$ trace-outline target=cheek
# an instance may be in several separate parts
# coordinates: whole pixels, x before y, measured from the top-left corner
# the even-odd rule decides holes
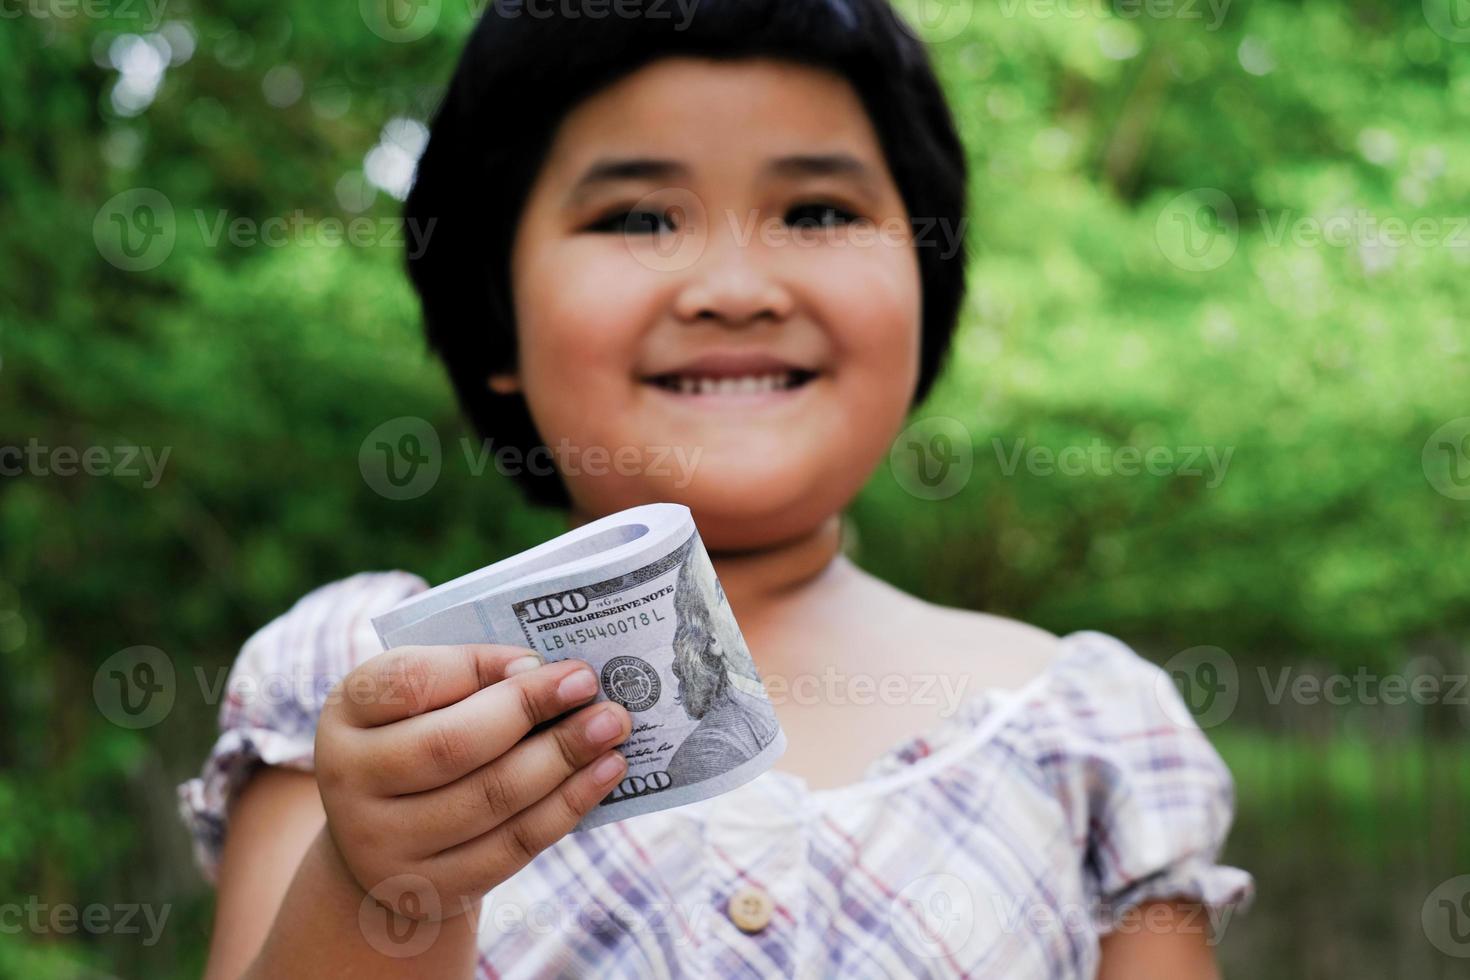
[[[650,291],[644,277],[629,269],[627,256],[597,239],[567,243],[565,247],[548,250],[522,270],[515,289],[520,372],[528,403],[544,437],[553,442],[564,436],[576,443],[586,443],[591,424],[624,406],[632,391],[631,383],[642,328],[649,318]]]
[[[921,294],[917,259],[911,247],[873,246],[834,251],[810,277],[820,285],[824,298],[824,317],[831,326],[833,341],[840,353],[841,367],[837,379],[844,403],[870,431],[891,426],[894,432],[906,414],[919,371]]]

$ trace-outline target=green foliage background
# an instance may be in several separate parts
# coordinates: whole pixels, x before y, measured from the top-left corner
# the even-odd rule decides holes
[[[1157,3],[979,0],[928,29],[972,158],[971,293],[948,376],[915,418],[952,417],[970,432],[975,470],[961,493],[939,502],[917,499],[883,466],[852,510],[862,564],[933,600],[1013,615],[1059,632],[1092,627],[1116,633],[1161,662],[1195,645],[1223,647],[1240,670],[1241,707],[1210,734],[1237,774],[1241,807],[1226,859],[1257,874],[1257,906],[1228,925],[1221,957],[1233,975],[1272,978],[1458,975],[1425,936],[1420,907],[1436,884],[1470,870],[1467,706],[1270,703],[1260,671],[1463,675],[1470,670],[1470,502],[1434,488],[1463,485],[1465,460],[1424,450],[1437,428],[1469,413],[1470,28],[1454,41],[1449,4],[1286,0]],[[119,115],[105,53],[113,35],[150,30],[144,5],[111,0],[103,18],[37,0],[0,23],[0,446],[169,447],[164,478],[0,476],[0,901],[168,905],[163,939],[29,930],[0,937],[0,976],[195,976],[202,966],[212,904],[174,813],[173,784],[193,774],[214,736],[214,713],[195,676],[216,682],[245,636],[317,584],[365,569],[405,567],[438,581],[536,543],[559,530],[557,514],[527,510],[506,481],[472,473],[459,449],[463,428],[439,368],[425,353],[398,248],[297,241],[278,247],[209,243],[216,218],[353,217],[338,191],[391,118],[428,116],[475,8],[446,2],[433,32],[412,43],[389,43],[369,30],[357,4],[167,2],[164,18],[192,25],[198,44],[140,115]],[[1001,466],[1015,448],[1089,446],[1208,447],[1233,452],[1225,478],[1050,474]],[[163,723],[139,732],[109,725],[91,698],[92,675],[110,654],[141,643],[166,651],[180,676],[178,703]],[[386,501],[362,480],[357,453],[370,430],[397,415],[428,418],[446,442],[444,474],[428,495]],[[158,268],[132,273],[103,260],[93,222],[112,195],[140,186],[160,190],[176,211],[177,243]],[[1433,225],[1437,241],[1324,245],[1281,230],[1361,214]],[[285,64],[300,74],[304,92],[281,108],[266,100],[267,74]],[[1232,254],[1202,271],[1179,235],[1210,234]],[[380,192],[364,214],[392,220],[398,202]]]

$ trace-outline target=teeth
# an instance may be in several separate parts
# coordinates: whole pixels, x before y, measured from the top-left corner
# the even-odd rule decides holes
[[[685,395],[729,395],[756,394],[787,389],[795,386],[796,378],[794,372],[784,371],[766,374],[716,378],[681,375],[670,378],[663,382],[665,386]]]

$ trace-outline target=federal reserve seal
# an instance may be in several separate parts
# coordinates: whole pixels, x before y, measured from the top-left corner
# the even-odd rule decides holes
[[[611,658],[605,664],[601,672],[601,683],[604,691],[610,699],[617,702],[631,712],[641,712],[653,707],[659,701],[661,685],[658,673],[649,663],[637,657],[623,655]]]

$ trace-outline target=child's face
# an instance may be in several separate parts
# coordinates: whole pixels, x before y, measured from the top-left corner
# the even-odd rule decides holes
[[[687,504],[711,549],[758,547],[810,530],[847,504],[882,457],[901,424],[917,380],[921,302],[919,269],[905,210],[865,111],[851,85],[835,74],[779,61],[670,58],[648,65],[577,106],[562,123],[525,207],[513,248],[512,277],[520,354],[517,377],[538,428],[555,455],[577,510],[590,517],[658,499]],[[634,159],[666,161],[677,170],[585,180],[596,164]],[[794,157],[839,156],[856,167],[780,166],[779,160]]]

